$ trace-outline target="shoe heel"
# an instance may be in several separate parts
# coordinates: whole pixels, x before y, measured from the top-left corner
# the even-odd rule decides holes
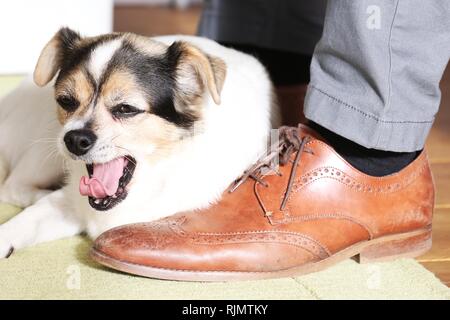
[[[431,227],[429,230],[425,230],[421,233],[416,233],[410,237],[406,236],[402,236],[401,238],[387,240],[364,248],[356,258],[359,263],[367,263],[385,261],[393,260],[399,258],[413,258],[421,255],[431,249],[432,243],[432,238]]]

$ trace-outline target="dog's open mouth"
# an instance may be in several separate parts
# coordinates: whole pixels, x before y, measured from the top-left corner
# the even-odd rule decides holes
[[[127,186],[131,180],[136,166],[136,162],[134,158],[127,156],[114,159],[106,163],[98,164],[86,164],[87,170],[89,176],[83,176],[80,181],[79,190],[81,195],[88,196],[89,202],[92,208],[101,211],[109,210],[119,203],[127,197]]]

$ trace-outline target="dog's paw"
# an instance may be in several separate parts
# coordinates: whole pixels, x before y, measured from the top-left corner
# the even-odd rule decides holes
[[[0,259],[7,258],[9,258],[14,251],[14,247],[13,246],[10,242],[5,240],[0,237]]]
[[[8,175],[8,171],[9,172],[7,164],[0,155],[0,185],[2,185]]]

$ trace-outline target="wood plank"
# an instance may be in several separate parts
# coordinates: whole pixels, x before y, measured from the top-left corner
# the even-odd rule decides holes
[[[421,262],[422,265],[427,269],[436,275],[436,277],[440,279],[443,283],[449,287],[450,287],[450,261],[440,261],[438,262]]]
[[[450,209],[438,209],[434,211],[433,224],[433,231],[432,229],[433,243],[432,248],[429,252],[417,258],[418,261],[423,262],[429,262],[446,261],[450,262]]]
[[[436,191],[436,208],[450,208],[450,163],[435,163],[430,165],[431,167],[435,183]]]
[[[17,87],[22,80],[23,80],[23,76],[17,75],[4,75],[0,76],[0,99],[11,91],[16,87]]]
[[[431,250],[425,254],[416,259],[426,268],[433,273],[446,285],[450,287],[450,209],[437,209],[434,214],[433,223],[433,245]]]
[[[114,31],[121,32],[131,32],[147,36],[177,34],[185,34],[194,35],[197,31],[197,26],[200,18],[201,10],[200,6],[189,7],[188,9],[179,9],[163,6],[117,6],[114,11]]]
[[[450,63],[445,72],[440,85],[442,94],[440,107],[434,124],[427,141],[427,148],[431,163],[446,162],[450,161]]]

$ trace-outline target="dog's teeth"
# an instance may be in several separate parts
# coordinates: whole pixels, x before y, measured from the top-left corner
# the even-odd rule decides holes
[[[96,204],[100,204],[100,200],[98,199],[97,199],[93,202]]]
[[[111,197],[115,199],[117,198],[117,195],[115,194]]]
[[[105,205],[109,202],[106,198],[105,201],[104,199],[102,204]]]
[[[121,188],[118,188],[118,193],[122,193],[123,192],[123,188],[119,187]]]

